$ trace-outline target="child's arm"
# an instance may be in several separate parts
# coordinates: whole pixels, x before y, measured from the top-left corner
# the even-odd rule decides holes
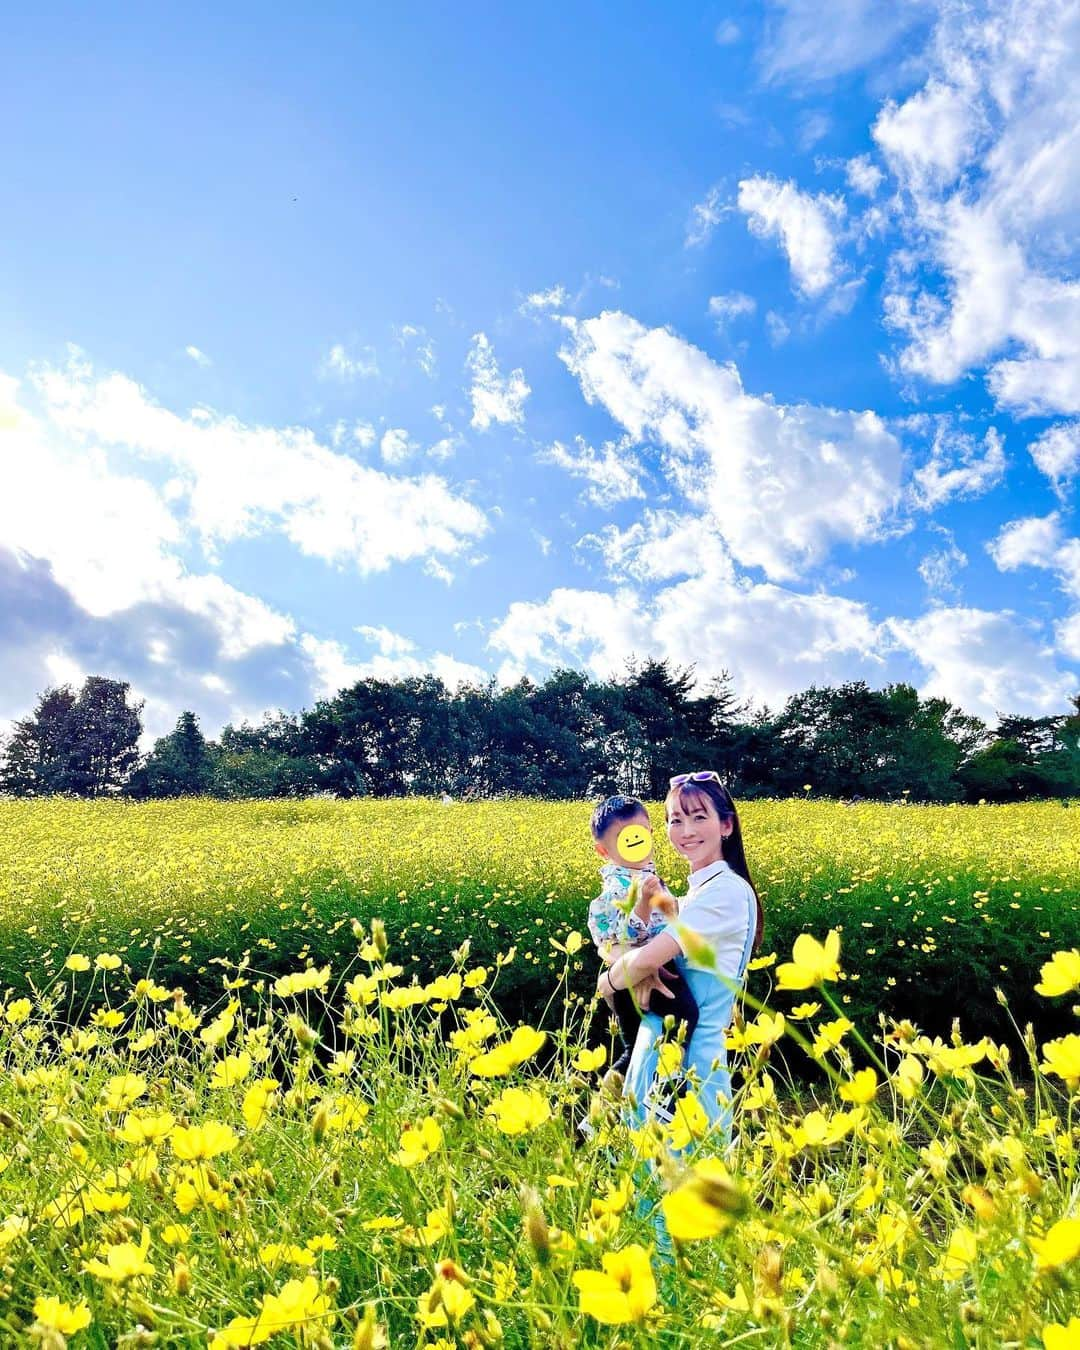
[[[635,912],[647,923],[651,910],[656,909],[671,918],[678,917],[678,903],[661,878],[654,873],[648,875],[641,886],[641,898],[639,902],[644,906],[643,912],[635,906]]]

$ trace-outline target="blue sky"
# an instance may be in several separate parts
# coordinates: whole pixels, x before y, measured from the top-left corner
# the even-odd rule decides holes
[[[810,0],[748,5],[479,7],[453,17],[441,7],[175,8],[57,7],[11,20],[0,110],[9,129],[0,271],[0,730],[50,684],[100,672],[131,680],[153,734],[193,707],[209,731],[278,706],[297,710],[363,674],[511,680],[572,664],[601,678],[648,654],[695,666],[702,682],[727,669],[743,697],[772,706],[812,683],[909,681],[981,715],[1061,712],[1080,683],[1080,549],[1073,512],[1080,459],[1080,300],[1074,239],[1079,207],[1076,12],[1056,0],[975,6],[836,0],[828,25]]]

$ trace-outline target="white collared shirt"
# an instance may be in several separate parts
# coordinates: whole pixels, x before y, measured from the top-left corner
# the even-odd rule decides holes
[[[756,915],[756,904],[753,890],[743,878],[733,871],[726,861],[720,860],[690,873],[688,894],[682,903],[680,917],[665,929],[677,942],[691,967],[721,974],[733,979],[738,977],[751,923]],[[696,938],[711,948],[714,963],[705,964],[690,954],[697,945]]]

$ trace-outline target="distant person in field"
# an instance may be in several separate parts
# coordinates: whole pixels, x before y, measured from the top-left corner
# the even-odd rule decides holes
[[[731,1082],[727,1064],[726,1034],[752,951],[761,944],[764,916],[747,864],[739,821],[734,802],[715,771],[675,775],[664,805],[669,842],[690,864],[689,886],[679,917],[643,943],[623,952],[601,973],[597,992],[632,989],[638,1006],[644,1008],[624,1085],[636,1121],[670,1119],[671,1099],[666,1084],[658,1076],[659,1045],[665,1029],[655,998],[669,994],[663,971],[672,961],[698,1003],[699,1018],[685,1055],[683,1070],[709,1121],[723,1139],[731,1139]]]
[[[644,805],[633,797],[611,796],[596,806],[591,819],[591,831],[596,852],[606,860],[600,871],[602,891],[589,905],[588,924],[590,934],[604,966],[665,930],[678,913],[678,903],[655,871],[650,819]],[[652,993],[651,1011],[661,1018],[670,1016],[685,1028],[679,1033],[684,1046],[691,1040],[698,1018],[697,1004],[685,981],[672,972],[664,972],[671,992]],[[623,1048],[609,1073],[625,1074],[641,1020],[631,990],[610,988],[601,977],[601,992],[618,1019]]]

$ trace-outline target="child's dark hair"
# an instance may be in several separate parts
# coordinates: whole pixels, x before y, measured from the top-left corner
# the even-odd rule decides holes
[[[595,840],[599,840],[611,825],[616,822],[627,822],[640,815],[648,815],[646,808],[637,798],[621,795],[613,795],[598,803],[593,810],[590,825],[592,835]]]
[[[722,856],[734,872],[743,878],[754,892],[757,903],[757,916],[754,940],[754,951],[759,950],[763,939],[764,927],[763,908],[751,876],[746,858],[739,819],[733,799],[725,787],[716,781],[689,781],[668,793],[668,800],[675,798],[685,809],[687,799],[695,795],[707,798],[721,821],[733,821],[732,833],[721,841]]]

